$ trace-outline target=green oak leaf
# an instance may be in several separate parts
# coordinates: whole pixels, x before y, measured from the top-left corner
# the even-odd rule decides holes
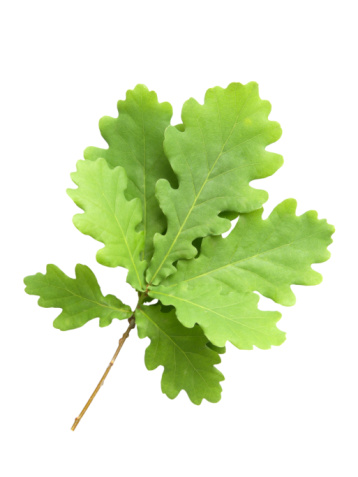
[[[282,156],[265,150],[266,146],[278,140],[281,135],[281,129],[278,123],[267,120],[271,107],[269,102],[259,99],[257,83],[242,84],[233,82],[225,89],[217,87],[207,90],[203,106],[191,99],[184,104],[182,115],[183,126],[167,127],[165,134],[164,149],[172,167],[178,177],[179,188],[173,189],[168,181],[164,179],[158,180],[156,192],[160,205],[168,220],[168,226],[165,235],[156,234],[154,238],[155,251],[147,275],[148,282],[156,285],[165,278],[175,272],[174,262],[180,259],[191,259],[198,251],[192,243],[196,238],[220,234],[230,229],[230,222],[223,213],[230,212],[230,217],[257,209],[266,201],[268,196],[265,191],[252,188],[249,184],[253,180],[266,177],[274,173],[282,164]]]
[[[170,123],[172,112],[172,106],[167,102],[159,103],[155,92],[149,90],[143,85],[137,85],[134,89],[127,92],[125,101],[118,101],[118,118],[106,117],[101,118],[99,125],[102,136],[107,141],[109,148],[103,149],[89,146],[84,153],[85,159],[92,160],[104,157],[111,167],[121,166],[125,168],[128,178],[128,185],[125,195],[130,200],[137,197],[141,200],[143,212],[143,227],[145,239],[144,258],[149,262],[153,253],[153,237],[155,233],[162,233],[166,227],[166,221],[155,196],[155,184],[159,178],[165,178],[175,185],[176,178],[166,157],[163,150],[164,131]]]
[[[77,172],[71,174],[74,183],[78,185],[78,189],[68,189],[68,194],[79,207],[83,209],[85,213],[75,215],[73,219],[74,225],[83,233],[105,244],[105,247],[97,252],[97,262],[110,267],[122,266],[129,270],[127,280],[136,290],[144,290],[145,286],[144,277],[144,272],[146,268],[146,262],[140,258],[144,248],[144,232],[136,230],[142,219],[142,212],[139,198],[128,201],[124,195],[127,185],[127,179],[125,171],[122,167],[110,168],[104,158],[100,158],[95,161],[77,161]]]
[[[184,325],[190,327],[198,323],[210,341],[217,346],[223,346],[227,339],[241,349],[251,349],[253,345],[265,349],[273,345],[279,345],[284,339],[284,334],[274,326],[280,315],[274,312],[261,311],[257,309],[258,296],[252,292],[256,291],[280,304],[288,306],[294,304],[295,298],[290,285],[314,285],[320,283],[322,276],[311,268],[311,264],[325,262],[331,254],[327,251],[334,228],[324,220],[318,220],[316,211],[309,211],[300,216],[296,216],[296,200],[290,199],[278,205],[266,220],[262,220],[262,209],[246,214],[241,215],[233,231],[226,237],[207,237],[202,240],[200,257],[187,261],[178,261],[177,266],[177,273],[166,279],[160,286],[151,288],[150,295],[161,300],[164,304],[175,306],[178,318]]]
[[[193,404],[200,404],[204,398],[210,402],[219,402],[221,395],[220,381],[224,380],[223,375],[213,366],[221,362],[218,353],[207,346],[207,340],[200,327],[186,328],[177,320],[174,310],[162,314],[160,304],[149,306],[141,306],[134,312],[140,338],[150,337],[151,342],[145,353],[145,364],[150,371],[162,365],[164,369],[162,380],[162,391],[171,399],[175,398],[181,390],[185,390]]]
[[[114,318],[121,319],[127,319],[133,314],[129,306],[123,304],[119,299],[112,295],[103,296],[95,276],[91,270],[85,265],[78,264],[75,269],[76,277],[75,279],[69,277],[54,265],[47,265],[46,274],[37,273],[36,275],[26,277],[24,280],[26,287],[25,291],[29,294],[39,296],[38,304],[42,307],[48,308],[50,307],[63,309],[62,313],[54,320],[54,327],[64,331],[81,327],[89,321],[95,318],[99,318],[99,327],[109,326]]]

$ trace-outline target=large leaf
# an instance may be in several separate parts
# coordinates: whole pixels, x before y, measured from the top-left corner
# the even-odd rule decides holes
[[[219,383],[224,379],[223,375],[213,366],[221,362],[217,352],[207,347],[207,340],[200,327],[186,328],[177,320],[174,310],[166,313],[161,312],[161,306],[158,304],[150,306],[142,306],[136,310],[135,315],[139,338],[150,337],[151,343],[145,352],[145,362],[148,369],[152,370],[162,365],[164,369],[162,380],[162,391],[171,399],[175,398],[181,390],[185,390],[193,403],[200,404],[203,399],[213,402],[219,401],[221,396],[221,387]]]
[[[94,160],[101,157],[105,159],[111,167],[121,166],[125,168],[128,178],[128,187],[125,194],[128,199],[139,197],[141,201],[143,210],[143,224],[145,240],[144,258],[149,261],[153,252],[153,236],[156,232],[161,233],[165,230],[166,221],[155,196],[155,184],[159,178],[167,178],[173,185],[177,180],[164,153],[163,148],[164,130],[169,125],[172,114],[172,106],[168,103],[158,103],[156,92],[150,91],[143,85],[137,85],[134,89],[127,91],[126,100],[118,102],[118,117],[114,118],[106,116],[101,119],[99,124],[102,135],[109,145],[108,149],[90,147],[85,150],[84,155],[85,159]]]
[[[298,217],[295,215],[296,201],[289,199],[278,205],[266,220],[261,220],[262,210],[242,215],[228,237],[208,237],[203,240],[199,258],[188,261],[178,261],[178,272],[167,279],[158,287],[153,287],[149,295],[160,299],[164,304],[176,306],[178,319],[186,326],[190,327],[197,323],[201,326],[209,340],[216,345],[222,346],[227,339],[239,348],[248,349],[255,345],[261,348],[265,348],[283,341],[283,333],[273,326],[279,315],[272,312],[264,312],[257,309],[258,297],[252,292],[257,291],[283,305],[293,305],[296,300],[290,285],[314,285],[320,283],[322,276],[311,268],[311,264],[323,262],[329,258],[327,247],[331,242],[331,238],[334,228],[324,220],[318,220],[316,211],[310,211]]]
[[[97,252],[97,262],[110,267],[122,266],[129,270],[127,281],[138,290],[144,290],[144,273],[147,263],[140,258],[144,248],[144,232],[136,230],[142,219],[142,212],[139,198],[128,201],[124,195],[127,185],[126,173],[122,167],[110,168],[104,158],[93,161],[77,161],[77,172],[70,175],[79,188],[67,190],[69,195],[79,207],[86,212],[74,216],[73,221],[76,227],[82,232],[105,244],[105,247]]]
[[[25,291],[29,294],[39,296],[38,304],[43,307],[61,308],[63,311],[54,321],[54,327],[63,330],[68,330],[78,328],[94,318],[99,318],[99,325],[102,327],[107,326],[112,322],[113,318],[124,319],[129,318],[132,313],[130,307],[124,304],[118,299],[112,295],[103,296],[95,276],[91,270],[86,266],[78,264],[75,269],[76,277],[75,279],[70,278],[54,265],[48,265],[45,275],[38,273],[35,275],[26,277],[24,280],[26,287]]]
[[[257,83],[242,84],[234,83],[224,89],[217,87],[207,91],[203,106],[191,99],[184,104],[182,113],[183,127],[168,127],[165,134],[164,148],[173,169],[178,177],[179,187],[174,190],[166,180],[158,181],[156,192],[160,205],[168,220],[168,227],[165,235],[158,234],[154,237],[155,251],[147,276],[147,281],[156,284],[175,271],[174,262],[179,259],[189,259],[195,256],[197,249],[191,244],[195,238],[221,234],[230,228],[230,221],[222,215],[225,211],[235,215],[258,209],[267,199],[267,192],[253,188],[248,184],[252,181],[272,175],[282,164],[282,157],[266,150],[266,146],[278,140],[281,134],[281,129],[278,123],[267,120],[271,107],[269,102],[260,100]]]

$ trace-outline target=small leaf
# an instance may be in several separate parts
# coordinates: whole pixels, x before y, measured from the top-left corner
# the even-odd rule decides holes
[[[213,402],[219,401],[221,396],[221,387],[219,383],[225,378],[213,365],[220,363],[220,358],[217,352],[207,347],[207,340],[199,326],[194,327],[189,329],[180,324],[175,315],[174,310],[162,314],[160,304],[149,306],[143,306],[137,310],[135,315],[139,338],[150,337],[151,343],[145,352],[145,362],[148,369],[152,370],[161,365],[165,368],[162,379],[162,391],[171,399],[175,398],[181,390],[185,390],[193,404],[200,404],[203,399]]]
[[[267,120],[271,107],[269,102],[260,100],[257,83],[242,84],[234,83],[223,89],[218,87],[207,90],[203,106],[191,99],[184,104],[182,115],[183,125],[179,127],[168,127],[165,133],[164,149],[173,169],[178,176],[179,188],[173,189],[165,179],[158,180],[156,192],[160,205],[168,220],[168,227],[165,235],[154,235],[155,252],[147,274],[147,281],[156,286],[166,277],[175,272],[174,262],[180,259],[191,259],[198,251],[192,243],[196,238],[220,234],[230,229],[230,221],[226,218],[228,211],[230,217],[257,209],[266,201],[268,196],[265,191],[252,188],[249,184],[253,180],[266,177],[274,173],[282,164],[282,156],[265,150],[266,146],[278,140],[281,135],[281,129],[278,123]]]
[[[130,307],[124,304],[118,299],[112,295],[103,296],[95,276],[91,270],[85,265],[78,264],[75,269],[76,277],[75,279],[70,278],[54,265],[48,265],[47,270],[45,275],[39,273],[35,275],[26,277],[24,280],[26,287],[25,291],[29,294],[39,296],[38,304],[43,307],[61,308],[63,311],[54,321],[54,327],[64,331],[81,327],[89,321],[95,318],[99,318],[99,324],[101,327],[108,326],[114,318],[122,319],[126,319],[130,317],[132,313]]]
[[[248,214],[241,215],[233,231],[226,237],[208,237],[203,239],[199,258],[188,261],[178,261],[176,274],[168,278],[159,287],[151,287],[150,295],[160,300],[166,305],[172,305],[176,307],[178,319],[186,326],[191,327],[198,323],[210,341],[217,346],[224,346],[226,339],[241,349],[251,349],[253,345],[263,349],[283,343],[284,334],[274,326],[280,316],[278,313],[257,310],[258,297],[252,292],[256,291],[282,305],[293,305],[296,300],[290,285],[314,285],[320,283],[322,276],[311,268],[311,264],[324,262],[330,255],[327,250],[334,228],[324,220],[318,220],[316,211],[310,211],[298,217],[295,215],[296,201],[289,199],[278,205],[266,220],[261,220],[262,209]]]
[[[127,200],[124,194],[127,184],[126,173],[122,167],[110,168],[104,159],[99,159],[95,161],[77,161],[77,172],[71,174],[73,181],[78,185],[78,189],[69,189],[68,194],[85,213],[74,216],[73,221],[75,226],[83,233],[105,244],[105,247],[97,252],[97,262],[110,267],[122,266],[129,270],[127,281],[138,290],[144,290],[144,272],[146,268],[146,262],[141,260],[140,256],[144,249],[144,232],[136,230],[142,219],[141,205],[139,199]]]
[[[104,158],[111,167],[121,166],[125,168],[128,178],[128,187],[125,194],[129,200],[137,197],[141,200],[143,212],[143,228],[145,237],[144,258],[149,262],[153,253],[153,237],[155,233],[163,233],[166,227],[166,221],[155,196],[155,184],[159,178],[164,178],[176,185],[176,178],[166,157],[163,150],[164,131],[170,123],[172,108],[168,102],[159,103],[155,91],[150,91],[143,85],[137,85],[134,89],[127,92],[125,101],[118,101],[118,110],[119,114],[117,118],[103,117],[99,123],[102,136],[109,145],[108,149],[90,147],[85,150],[84,155],[85,159],[93,160]]]

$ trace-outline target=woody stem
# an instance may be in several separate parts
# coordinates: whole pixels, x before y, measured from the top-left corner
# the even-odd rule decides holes
[[[96,395],[103,384],[121,349],[125,341],[128,337],[130,332],[135,326],[135,320],[134,315],[129,318],[129,325],[122,337],[119,341],[118,346],[106,370],[94,391],[79,415],[76,418],[73,425],[72,424],[71,430],[74,431],[85,413]]]

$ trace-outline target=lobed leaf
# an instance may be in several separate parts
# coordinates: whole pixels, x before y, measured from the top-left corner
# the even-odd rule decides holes
[[[181,390],[185,390],[193,403],[199,405],[204,398],[210,402],[216,402],[220,400],[222,388],[219,383],[224,379],[223,375],[213,366],[221,361],[218,353],[207,346],[207,340],[200,327],[186,328],[176,318],[174,309],[163,314],[160,304],[149,306],[142,306],[136,310],[135,315],[139,338],[150,337],[151,343],[145,352],[145,364],[150,371],[162,365],[164,369],[162,380],[162,391],[171,399],[175,398]]]
[[[68,194],[79,207],[83,209],[85,213],[75,215],[73,219],[74,225],[83,233],[105,244],[105,247],[98,251],[97,256],[98,262],[109,267],[123,266],[129,270],[127,280],[137,290],[145,289],[144,278],[144,272],[146,268],[146,262],[140,258],[144,248],[144,232],[136,230],[142,219],[142,213],[139,199],[127,200],[124,195],[127,185],[127,179],[125,171],[122,167],[110,168],[104,158],[100,158],[95,161],[77,161],[77,172],[71,174],[74,183],[78,185],[78,189],[69,189]]]
[[[221,346],[228,340],[238,347],[244,349],[250,349],[254,345],[264,349],[272,344],[277,345],[283,341],[285,335],[274,326],[280,315],[273,312],[265,312],[257,309],[258,297],[252,292],[256,291],[282,305],[293,305],[296,300],[290,285],[314,285],[320,283],[322,276],[311,268],[311,264],[323,262],[331,256],[327,250],[334,228],[324,220],[318,220],[316,211],[310,211],[298,217],[295,215],[296,201],[289,199],[278,205],[266,220],[262,220],[262,209],[248,214],[241,215],[233,231],[226,237],[208,237],[202,240],[200,257],[187,261],[178,261],[176,274],[168,278],[159,287],[151,287],[150,295],[159,299],[167,305],[172,305],[176,307],[178,319],[186,326],[192,327],[196,322],[201,326],[208,339],[215,345]]]
[[[122,303],[119,299],[112,295],[103,296],[95,276],[91,270],[85,265],[77,264],[75,270],[76,276],[75,280],[69,277],[54,265],[47,265],[46,274],[37,273],[36,275],[25,277],[24,282],[26,285],[26,293],[39,296],[38,305],[47,308],[51,307],[56,308],[60,308],[64,311],[54,320],[54,327],[64,331],[81,327],[89,321],[95,318],[99,318],[99,327],[109,326],[114,318],[122,319],[126,319],[130,317],[132,313],[130,307]]]
[[[173,189],[168,181],[162,179],[157,182],[156,192],[160,205],[168,220],[168,226],[165,235],[157,234],[154,238],[155,252],[147,274],[147,281],[156,285],[165,278],[175,272],[174,262],[180,259],[190,259],[196,255],[197,249],[191,244],[196,238],[221,234],[230,228],[230,222],[224,215],[228,212],[232,215],[249,212],[258,208],[267,200],[267,192],[253,188],[248,184],[252,181],[272,175],[282,164],[282,157],[274,153],[265,150],[266,146],[278,140],[281,135],[281,129],[278,123],[267,120],[271,107],[269,102],[259,99],[257,83],[240,84],[234,82],[225,89],[217,88],[208,89],[203,106],[191,99],[184,104],[182,113],[183,127],[168,127],[165,133],[164,148],[173,169],[178,176],[179,188]]]
[[[144,258],[149,262],[153,253],[153,237],[155,233],[162,233],[166,227],[166,221],[155,196],[155,185],[159,178],[164,178],[175,184],[176,178],[166,157],[163,150],[164,131],[170,123],[172,108],[169,103],[159,103],[155,92],[149,90],[143,85],[137,85],[134,89],[127,92],[125,101],[118,101],[118,110],[119,114],[117,118],[103,117],[99,123],[101,134],[107,142],[109,147],[105,149],[90,147],[85,150],[84,155],[85,159],[92,160],[104,158],[111,167],[121,166],[125,168],[128,178],[128,185],[125,195],[130,200],[138,197],[141,201],[143,213],[144,247]]]

